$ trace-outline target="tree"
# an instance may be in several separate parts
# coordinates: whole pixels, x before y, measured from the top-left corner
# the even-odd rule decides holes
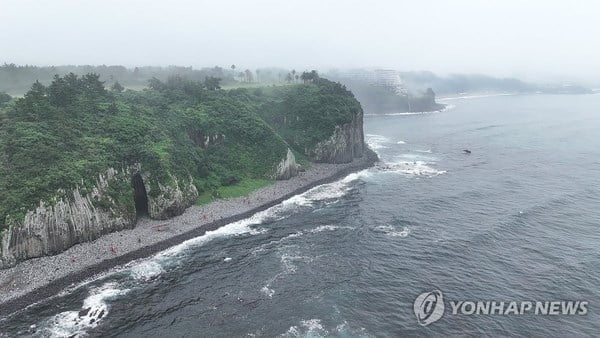
[[[298,77],[298,75],[297,77],[296,72],[294,68],[291,72],[292,78],[295,78],[297,81]]]
[[[70,85],[65,79],[60,77],[59,75],[55,75],[51,84],[47,87],[47,92],[50,103],[56,106],[65,106],[71,102],[74,97],[75,92],[78,87],[79,83],[75,81],[76,85],[73,89]]]
[[[246,82],[248,82],[249,83],[254,81],[253,74],[249,69],[246,69],[244,73],[245,73]]]
[[[288,73],[286,76],[285,80],[287,83],[291,83],[293,81],[293,77],[291,73]]]
[[[314,70],[313,69],[310,73],[308,72],[303,72],[301,76],[300,77],[304,83],[314,82],[315,80],[319,79],[318,73]]]
[[[87,94],[96,95],[106,95],[106,90],[104,86],[104,82],[99,81],[100,75],[95,73],[90,73],[81,77],[82,86],[84,90]]]
[[[166,89],[166,85],[161,81],[155,77],[153,77],[149,80],[148,81],[148,87],[151,89],[159,91]]]
[[[1,105],[10,101],[11,100],[11,96],[8,94],[4,92],[0,92],[0,105]]]
[[[260,69],[258,69],[254,72],[256,73],[256,78],[257,82],[260,82],[260,76],[259,78],[260,73]]]
[[[26,93],[24,97],[29,100],[36,101],[43,100],[46,96],[47,90],[45,86],[38,81],[36,81],[32,86],[30,90]]]
[[[124,88],[118,81],[111,86],[111,90],[117,92],[121,92],[125,89]]]
[[[204,82],[204,86],[209,90],[216,90],[221,89],[220,84],[221,78],[209,76],[209,77],[206,78]]]
[[[236,67],[235,64],[233,64],[229,67],[232,69],[233,77],[235,77],[235,71]]]

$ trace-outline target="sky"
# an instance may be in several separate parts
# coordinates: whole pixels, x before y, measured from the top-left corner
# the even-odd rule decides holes
[[[600,65],[600,0],[556,0],[411,0],[381,1],[275,0],[153,1],[125,0],[0,0],[0,63],[47,65],[71,64],[176,65],[196,67],[237,64],[239,69],[272,66],[301,69],[314,69],[370,67],[404,70],[429,70],[440,74],[459,73],[478,73],[506,77],[512,76],[527,80],[578,80],[599,83]]]

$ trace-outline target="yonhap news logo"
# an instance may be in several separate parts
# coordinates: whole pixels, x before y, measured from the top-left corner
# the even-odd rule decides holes
[[[420,325],[426,326],[438,320],[443,316],[445,308],[442,291],[437,290],[433,290],[433,291],[420,294],[415,300],[413,307],[416,316],[418,321]]]
[[[449,315],[502,315],[506,316],[517,315],[547,315],[551,316],[562,315],[587,315],[589,302],[572,300],[562,301],[492,301],[488,300],[484,301],[461,301],[449,300],[450,308]],[[414,302],[413,309],[416,317],[419,324],[423,326],[429,325],[439,320],[444,316],[446,308],[443,293],[439,290],[428,291],[418,295]]]

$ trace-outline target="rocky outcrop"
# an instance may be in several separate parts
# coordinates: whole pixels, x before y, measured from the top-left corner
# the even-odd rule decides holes
[[[363,156],[365,148],[364,142],[363,123],[363,114],[361,110],[353,118],[351,122],[340,126],[336,126],[332,136],[328,139],[320,142],[312,149],[307,152],[311,160],[315,162],[334,163],[349,163],[355,158],[359,158]]]
[[[171,184],[165,185],[158,183],[158,193],[154,194],[149,185],[145,184],[148,195],[148,209],[150,217],[156,219],[167,219],[182,214],[185,210],[195,202],[198,197],[198,192],[196,187],[193,183],[191,176],[188,182],[184,182],[180,183],[176,177],[171,176]]]
[[[59,253],[78,243],[92,241],[107,233],[135,227],[136,221],[136,211],[133,198],[132,176],[137,174],[141,174],[147,195],[148,213],[151,218],[164,219],[178,215],[195,202],[198,196],[198,192],[191,178],[185,183],[170,175],[169,184],[150,184],[152,177],[150,173],[141,173],[141,165],[137,164],[121,170],[109,169],[98,177],[94,186],[86,192],[80,187],[67,194],[59,191],[60,198],[47,202],[41,201],[39,207],[28,211],[22,221],[9,220],[7,229],[0,233],[0,269],[10,267],[21,261],[32,258]]]
[[[78,243],[91,241],[107,233],[133,227],[136,219],[132,201],[130,205],[120,205],[108,192],[109,188],[129,186],[129,175],[126,170],[118,171],[112,168],[99,176],[93,188],[87,193],[82,193],[81,189],[77,188],[68,196],[54,200],[50,203],[41,201],[38,207],[33,210],[28,211],[22,221],[9,221],[9,227],[1,233],[1,240],[0,268],[6,268],[26,259],[59,253]]]
[[[274,178],[277,180],[287,180],[297,175],[298,173],[298,166],[296,162],[295,157],[291,150],[288,147],[286,157],[281,160],[277,166],[275,171]]]

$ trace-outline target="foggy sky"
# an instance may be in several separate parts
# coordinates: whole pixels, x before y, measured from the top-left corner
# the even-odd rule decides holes
[[[550,78],[595,80],[600,73],[600,1],[506,0],[499,1],[467,0],[361,1],[293,0],[185,1],[85,0],[0,0],[0,62],[43,65],[94,64],[212,66],[237,64],[239,69],[275,66],[303,69],[338,67],[380,67],[404,70],[429,70],[443,74],[456,72],[483,73],[499,76],[517,76],[525,79]]]

